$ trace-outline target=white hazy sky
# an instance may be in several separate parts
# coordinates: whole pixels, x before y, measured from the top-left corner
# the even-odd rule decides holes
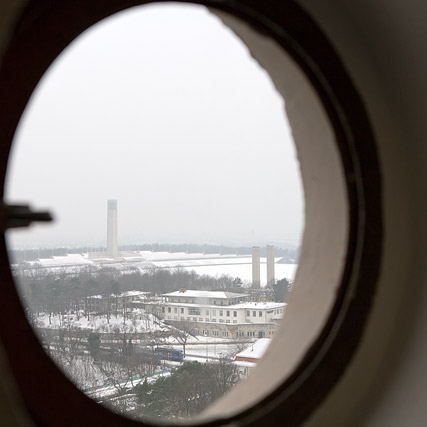
[[[57,59],[48,70],[32,96],[17,131],[8,173],[6,192],[8,202],[29,202],[34,208],[49,208],[55,216],[55,223],[9,234],[13,246],[106,244],[106,199],[118,199],[119,243],[180,242],[246,244],[298,240],[303,229],[303,195],[295,149],[285,114],[283,100],[276,92],[267,73],[251,58],[245,45],[213,15],[202,7],[169,4],[137,7],[118,14],[94,26],[77,38]]]

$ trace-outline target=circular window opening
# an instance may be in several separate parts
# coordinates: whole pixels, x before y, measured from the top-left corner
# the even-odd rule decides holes
[[[216,425],[237,421],[250,424],[259,417],[268,418],[278,414],[291,425],[299,425],[326,395],[341,375],[360,339],[377,275],[381,245],[381,219],[379,175],[373,138],[363,106],[336,54],[318,28],[305,13],[291,2],[280,8],[273,2],[266,1],[261,5],[251,6],[247,3],[223,7],[246,23],[218,11],[212,10],[249,47],[251,54],[269,74],[278,92],[284,96],[300,162],[306,198],[306,219],[300,265],[285,318],[266,354],[249,379],[203,414],[198,421]],[[82,10],[64,1],[59,5],[52,5],[49,13],[34,2],[24,15],[5,57],[0,83],[8,111],[0,116],[4,123],[6,145],[11,143],[13,132],[32,88],[50,63],[75,36],[97,21],[123,8],[121,4],[98,4],[99,8]],[[1,332],[20,390],[33,416],[47,425],[57,425],[67,413],[67,420],[78,422],[78,415],[83,409],[92,423],[133,424],[104,410],[70,386],[42,353],[22,318],[22,312],[12,289],[8,287],[4,298],[13,309],[3,311],[4,322],[13,321],[15,338],[4,327]],[[21,208],[6,206],[6,228],[46,217]],[[22,347],[28,348],[34,356],[23,368]],[[47,404],[36,396],[50,394],[57,405]],[[8,263],[2,265],[5,279],[11,281]],[[59,32],[57,17],[61,21],[61,16],[67,16]],[[289,52],[305,74],[290,59],[285,53]],[[253,383],[257,388],[257,396],[251,392]],[[310,309],[305,312],[301,309],[306,303]],[[34,394],[35,380],[39,394]],[[43,43],[46,35],[50,43]]]
[[[9,167],[7,198],[50,208],[55,215],[55,223],[7,233],[12,269],[27,316],[47,353],[84,394],[122,415],[145,421],[181,421],[199,414],[252,373],[270,343],[285,312],[297,266],[303,221],[303,193],[296,153],[282,98],[264,69],[254,60],[238,35],[226,27],[221,19],[200,6],[165,5],[135,8],[108,19],[87,30],[56,59],[37,86],[19,124]]]

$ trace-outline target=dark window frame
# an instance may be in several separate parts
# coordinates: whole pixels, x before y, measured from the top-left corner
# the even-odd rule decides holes
[[[264,422],[274,424],[275,415],[287,420],[287,427],[298,426],[307,418],[337,382],[358,346],[371,305],[380,266],[382,231],[382,217],[380,176],[374,138],[364,106],[337,54],[315,22],[292,0],[284,2],[247,0],[232,3],[202,1],[198,2],[231,13],[272,36],[297,62],[317,92],[334,130],[345,173],[350,215],[350,233],[345,267],[335,302],[324,328],[302,362],[287,380],[255,407],[226,420],[247,425],[256,422],[258,410],[263,412]],[[7,165],[7,157],[18,122],[28,100],[47,67],[76,36],[103,18],[121,10],[145,3],[141,1],[67,0],[53,2],[46,0],[33,0],[24,8],[3,58],[0,74],[0,91],[2,98],[0,109],[1,156],[0,165],[4,183]],[[0,334],[18,389],[33,420],[37,425],[52,426],[80,425],[83,419],[88,425],[137,426],[142,424],[109,411],[88,398],[71,383],[45,354],[26,319],[12,278],[3,234],[0,250],[0,276],[3,282],[2,297],[0,301]],[[319,352],[332,329],[350,288],[352,280],[352,297],[345,315],[341,316],[339,328],[323,354],[322,362],[301,382],[302,374]],[[262,406],[273,401],[281,401],[280,406],[270,405],[267,414]],[[359,205],[363,200],[364,220],[359,219]],[[214,420],[205,426],[224,425],[224,420]]]

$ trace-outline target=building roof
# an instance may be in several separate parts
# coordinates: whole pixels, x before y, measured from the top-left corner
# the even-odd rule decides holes
[[[246,301],[238,304],[233,304],[233,307],[238,308],[242,308],[254,310],[259,309],[267,309],[284,308],[287,304],[285,303],[269,301],[255,302],[250,301]]]
[[[236,304],[224,305],[207,304],[195,303],[171,302],[163,302],[163,305],[171,306],[192,307],[200,307],[218,309],[236,309],[259,310],[267,310],[274,309],[283,308],[287,305],[286,303],[270,302],[244,302]]]
[[[35,261],[31,261],[28,263],[32,265],[37,264],[43,267],[59,267],[67,265],[68,266],[87,265],[91,265],[94,263],[85,257],[79,254],[68,254],[70,255],[58,256],[53,256],[50,258],[39,259]]]
[[[171,292],[172,293],[163,294],[163,296],[168,297],[184,297],[205,298],[228,299],[242,297],[244,297],[248,295],[229,292],[219,291],[208,291],[190,290],[182,289],[182,290]]]
[[[271,341],[271,339],[269,338],[261,338],[234,357],[237,359],[238,358],[260,359],[263,355],[265,352]]]

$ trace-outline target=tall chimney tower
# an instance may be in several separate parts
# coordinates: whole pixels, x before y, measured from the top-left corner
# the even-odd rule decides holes
[[[253,246],[252,249],[252,286],[258,288],[260,287],[260,247],[258,246]]]
[[[267,246],[266,250],[267,254],[267,286],[273,286],[275,282],[275,259],[274,250],[275,250],[274,246],[268,245]]]
[[[107,253],[114,258],[118,256],[118,237],[117,214],[117,200],[108,200],[107,205]]]

